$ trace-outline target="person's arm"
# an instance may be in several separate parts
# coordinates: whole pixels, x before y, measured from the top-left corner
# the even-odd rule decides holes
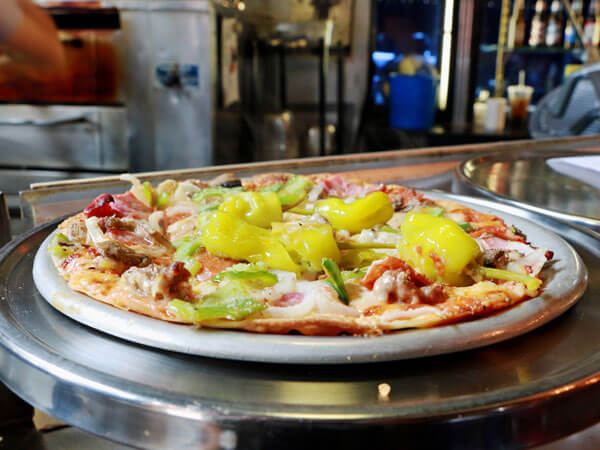
[[[4,2],[16,4],[11,7],[20,8],[20,13],[12,16],[17,23],[7,24],[12,28],[4,32],[3,39],[0,43],[0,48],[14,60],[33,66],[37,69],[47,72],[62,71],[64,64],[64,53],[56,29],[52,20],[44,10],[29,0],[0,0]]]

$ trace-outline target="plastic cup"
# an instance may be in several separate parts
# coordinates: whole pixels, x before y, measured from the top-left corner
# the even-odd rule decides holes
[[[510,105],[510,115],[512,123],[522,124],[526,122],[528,115],[527,109],[530,103],[534,88],[530,86],[522,85],[513,85],[508,87],[508,97]]]

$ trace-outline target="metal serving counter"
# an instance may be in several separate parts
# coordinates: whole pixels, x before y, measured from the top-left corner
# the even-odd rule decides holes
[[[52,224],[39,226],[0,250],[0,378],[20,396],[37,407],[77,427],[126,444],[151,448],[298,448],[342,445],[347,448],[384,447],[393,442],[407,448],[508,448],[532,446],[555,440],[600,421],[600,328],[597,323],[600,312],[600,234],[515,206],[492,204],[500,209],[550,228],[569,241],[582,257],[590,273],[590,287],[576,306],[556,320],[524,336],[481,349],[424,359],[351,366],[300,366],[236,362],[175,354],[129,343],[75,323],[50,307],[40,296],[32,283],[31,264],[37,247],[52,228]],[[399,181],[425,188],[450,187],[453,169],[462,160],[500,150],[528,149],[581,151],[599,146],[599,138],[575,139],[398,152],[233,167],[242,174],[279,170],[310,172],[345,171],[375,181]],[[117,179],[105,179],[94,182],[38,186],[23,195],[25,215],[33,223],[40,223],[80,207],[79,198],[89,198],[102,190],[123,189]],[[232,167],[147,175],[144,179],[207,177]],[[384,382],[392,386],[389,399],[378,397],[378,385]],[[46,437],[37,436],[38,443],[27,448],[50,448]],[[489,200],[475,199],[476,204],[490,206]],[[90,435],[78,434],[80,440],[90,442]]]

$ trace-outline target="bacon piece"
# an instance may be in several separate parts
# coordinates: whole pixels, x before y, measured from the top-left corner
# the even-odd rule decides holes
[[[415,270],[400,258],[389,256],[382,260],[372,264],[364,278],[360,282],[361,285],[369,289],[372,289],[375,282],[388,270],[401,270],[407,274],[409,280],[417,286],[426,286],[432,283],[427,277],[414,271]]]
[[[136,219],[143,219],[148,217],[148,216],[153,210],[144,204],[135,197],[131,191],[124,194],[114,195],[114,201],[111,208],[121,217],[130,217]]]
[[[384,185],[362,185],[351,182],[341,176],[333,176],[328,178],[320,180],[320,183],[323,188],[325,194],[343,197],[361,197],[377,191],[384,191]]]

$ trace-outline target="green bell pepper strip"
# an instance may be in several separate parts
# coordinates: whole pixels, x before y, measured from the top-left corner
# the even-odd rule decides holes
[[[291,207],[300,203],[305,197],[307,193],[312,186],[312,183],[307,179],[296,175],[288,179],[284,186],[277,192],[282,206],[287,207]]]
[[[215,197],[219,197],[224,198],[228,196],[233,195],[237,193],[242,192],[243,188],[239,187],[229,188],[219,186],[210,187],[204,188],[197,192],[192,196],[192,201],[197,202],[202,202],[208,198]]]
[[[264,192],[278,192],[282,189],[283,185],[283,183],[281,182],[277,182],[277,183],[259,188],[259,191]]]
[[[274,285],[278,282],[278,278],[276,275],[269,272],[260,270],[254,271],[240,271],[228,270],[222,272],[212,279],[216,281],[220,281],[225,279],[234,280],[238,280],[260,288],[269,287]]]
[[[525,284],[526,288],[531,291],[537,291],[541,285],[542,281],[536,278],[520,273],[512,272],[505,270],[480,266],[479,271],[484,277],[489,278],[510,281],[516,281]]]
[[[429,207],[423,210],[423,212],[436,217],[443,217],[445,212],[443,208],[435,206],[436,207]]]
[[[342,271],[341,273],[342,279],[346,282],[350,281],[364,278],[368,270],[368,267],[361,267],[363,268],[346,271]]]
[[[174,256],[174,260],[177,261],[185,262],[199,250],[203,245],[202,239],[197,236],[188,236],[183,239],[177,243],[175,252]]]
[[[326,281],[336,292],[338,296],[343,303],[347,305],[349,303],[349,299],[347,291],[345,287],[344,281],[339,268],[337,264],[331,259],[327,258],[323,258],[322,262],[322,266],[325,272],[329,277]]]
[[[70,245],[70,241],[67,236],[61,233],[57,233],[51,240],[48,247],[48,252],[52,255],[61,258],[65,258],[71,254],[73,250]]]
[[[267,305],[252,298],[240,281],[232,281],[224,286],[219,288],[212,293],[204,297],[200,302],[192,304],[178,299],[171,300],[168,304],[166,308],[180,319],[187,322],[199,322],[207,320],[225,319],[230,320],[242,320],[253,314],[257,313],[267,308]]]
[[[191,276],[195,276],[203,267],[202,263],[196,259],[190,258],[184,262],[184,267],[190,272]]]

